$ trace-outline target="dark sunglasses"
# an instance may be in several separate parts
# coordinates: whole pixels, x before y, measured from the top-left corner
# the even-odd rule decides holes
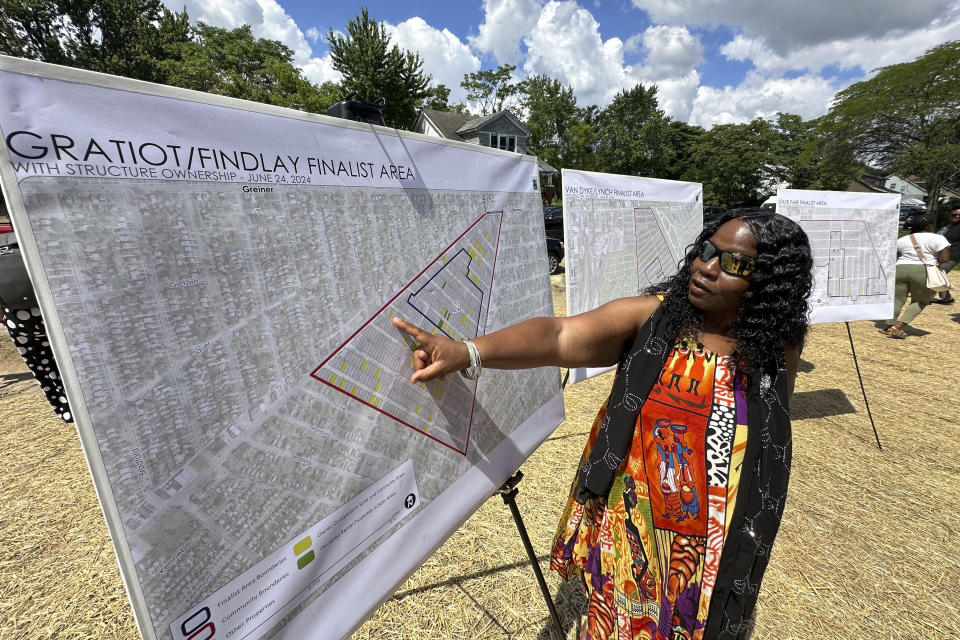
[[[717,256],[719,256],[719,263],[721,270],[730,275],[745,276],[749,275],[754,271],[756,264],[756,258],[739,252],[718,249],[710,240],[705,240],[700,247],[699,255],[700,261],[707,262]]]

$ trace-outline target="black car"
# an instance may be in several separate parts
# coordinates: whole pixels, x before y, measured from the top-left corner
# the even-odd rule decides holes
[[[544,226],[547,237],[563,241],[563,206],[554,206],[546,206],[543,208],[544,218]]]
[[[546,242],[547,253],[549,272],[552,275],[559,273],[560,269],[560,262],[563,260],[564,254],[563,242],[555,238],[547,237]]]
[[[902,227],[905,228],[912,226],[915,221],[926,216],[926,209],[922,207],[912,206],[900,207],[899,220]]]

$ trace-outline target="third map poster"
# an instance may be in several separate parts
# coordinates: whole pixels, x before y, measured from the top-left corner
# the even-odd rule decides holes
[[[814,261],[814,287],[810,300],[812,310],[811,321],[815,323],[878,319],[892,317],[895,278],[896,248],[900,194],[821,191],[782,189],[778,191],[778,212],[798,222],[809,237]]]

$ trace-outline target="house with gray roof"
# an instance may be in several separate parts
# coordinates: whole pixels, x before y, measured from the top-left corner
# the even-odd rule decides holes
[[[531,133],[510,110],[502,110],[496,113],[483,116],[476,116],[453,111],[449,112],[430,109],[421,109],[414,126],[414,131],[430,136],[466,142],[523,154],[527,154],[527,141]],[[552,199],[554,194],[553,183],[553,176],[557,175],[557,170],[538,158],[537,160],[542,191],[545,198]]]

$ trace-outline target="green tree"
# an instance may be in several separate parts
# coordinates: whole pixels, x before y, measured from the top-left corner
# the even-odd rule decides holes
[[[887,170],[918,174],[924,177],[929,194],[928,212],[932,215],[941,185],[960,178],[960,47],[960,41],[952,41],[933,48],[914,61],[880,68],[872,78],[855,84],[838,93],[832,106],[824,120],[824,130],[832,137],[849,145],[863,162],[880,166]]]
[[[486,70],[465,74],[464,79],[459,85],[467,91],[466,98],[468,102],[477,105],[478,115],[488,115],[514,106],[518,95],[521,90],[518,84],[512,81],[512,75],[517,67],[513,65],[505,64],[500,66],[495,70]]]
[[[337,95],[328,89],[324,92],[303,77],[302,73],[293,63],[293,51],[278,41],[254,38],[249,24],[230,30],[211,26],[199,21],[192,29],[193,39],[170,46],[170,56],[160,63],[165,82],[171,85],[307,111],[321,113],[336,101]]]
[[[597,118],[596,154],[601,171],[626,175],[659,176],[665,169],[664,154],[667,119],[658,105],[656,86],[645,87],[640,83],[632,89],[619,92],[608,106],[601,111]]]
[[[660,176],[669,179],[681,179],[691,168],[691,155],[696,142],[705,131],[702,127],[688,124],[678,120],[668,120],[664,130],[664,157],[663,168]]]
[[[531,133],[528,139],[528,150],[556,168],[571,167],[569,155],[571,150],[571,129],[576,122],[577,107],[572,88],[563,85],[559,80],[542,75],[532,75],[523,80],[519,85],[519,90],[523,97],[523,105],[528,114],[528,118],[525,124]],[[577,132],[581,137],[587,132],[581,128]]]
[[[773,155],[771,170],[777,179],[796,189],[813,189],[844,190],[849,182],[857,177],[862,170],[862,166],[856,162],[849,146],[840,141],[832,140],[823,130],[819,119],[806,121],[794,114],[778,113],[772,124],[777,135],[775,144],[771,150]]]
[[[451,90],[445,85],[441,83],[435,86],[430,87],[428,95],[422,107],[440,111],[451,111],[452,107],[448,103]]]
[[[363,101],[372,102],[381,96],[388,102],[382,113],[387,125],[411,130],[416,120],[417,111],[430,94],[431,75],[422,72],[422,61],[420,56],[390,44],[390,38],[382,24],[370,18],[366,8],[362,8],[360,14],[348,21],[345,35],[330,30],[327,36],[333,67],[343,75],[339,87],[344,94],[356,93]]]
[[[321,113],[340,98],[333,85],[318,88],[308,81],[294,64],[292,51],[280,42],[254,38],[249,24],[229,31],[201,23],[191,26],[186,12],[172,13],[157,0],[0,0],[0,51],[6,54],[298,109]]]
[[[692,144],[689,159],[689,165],[681,179],[702,182],[704,190],[704,201],[728,207],[758,205],[775,186],[777,176],[774,171],[775,155],[773,148],[777,140],[777,134],[772,124],[765,120],[758,118],[749,123],[740,124],[718,125],[701,133]]]
[[[163,74],[158,64],[167,57],[170,46],[189,41],[189,24],[186,12],[174,13],[165,8],[160,0],[0,0],[0,53],[154,82],[164,82]]]

